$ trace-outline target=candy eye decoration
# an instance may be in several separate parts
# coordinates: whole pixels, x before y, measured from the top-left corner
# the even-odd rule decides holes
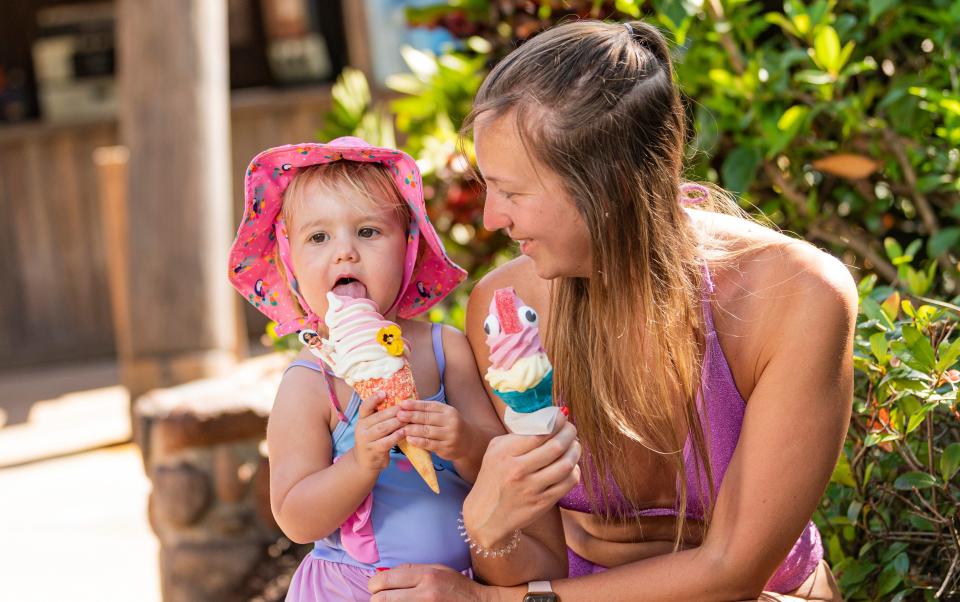
[[[500,325],[499,321],[495,315],[489,315],[486,319],[484,323],[484,329],[485,333],[489,336],[500,335]]]
[[[538,323],[538,316],[535,310],[528,306],[523,306],[518,309],[518,316],[521,323],[532,327]]]

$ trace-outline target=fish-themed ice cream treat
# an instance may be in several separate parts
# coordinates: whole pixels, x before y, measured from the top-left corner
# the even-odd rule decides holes
[[[485,375],[485,379],[494,391],[508,406],[503,420],[512,433],[537,435],[552,433],[559,410],[553,403],[552,395],[553,373],[552,366],[542,346],[539,334],[539,319],[535,310],[524,304],[512,287],[495,290],[484,326],[491,364]]]
[[[376,407],[379,411],[398,404],[407,399],[419,399],[410,365],[404,354],[402,334],[398,325],[385,319],[374,301],[364,297],[350,298],[329,291],[327,295],[328,307],[324,320],[328,328],[328,337],[318,346],[310,346],[311,351],[328,365],[336,376],[352,387],[361,398],[367,398],[377,392],[385,392],[386,398]],[[427,450],[410,445],[405,438],[397,445],[433,492],[439,493],[439,485],[431,454]]]

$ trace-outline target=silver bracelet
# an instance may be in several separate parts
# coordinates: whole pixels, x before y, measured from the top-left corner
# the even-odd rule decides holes
[[[458,521],[458,529],[464,541],[474,553],[484,558],[502,558],[512,553],[518,548],[521,537],[521,531],[518,529],[514,531],[508,543],[499,548],[493,549],[488,549],[483,547],[470,537],[466,529],[463,515],[461,511]]]

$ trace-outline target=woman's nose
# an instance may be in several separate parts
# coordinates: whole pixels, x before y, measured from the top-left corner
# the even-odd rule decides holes
[[[501,211],[498,201],[494,195],[487,194],[484,201],[483,214],[483,224],[484,228],[490,231],[495,231],[501,229],[507,228],[511,223],[510,219]]]

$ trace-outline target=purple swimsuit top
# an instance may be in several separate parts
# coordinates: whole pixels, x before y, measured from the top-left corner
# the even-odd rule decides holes
[[[701,420],[707,440],[715,495],[720,486],[739,440],[746,404],[735,384],[730,368],[720,345],[714,325],[710,300],[715,288],[705,266],[704,275],[706,290],[702,303],[706,332],[706,347],[702,370],[702,395],[699,399]],[[767,585],[765,590],[783,593],[797,589],[813,571],[824,555],[818,529],[809,521],[802,534]],[[608,501],[608,512],[629,516],[677,516],[679,503],[673,508],[650,508],[633,511],[622,492],[612,478],[607,478],[605,484]],[[692,443],[688,440],[683,451],[686,470],[688,504],[687,517],[701,520],[704,508],[695,467]],[[558,502],[561,508],[592,514],[594,508],[581,481]],[[706,471],[701,466],[699,483],[706,487]],[[585,460],[581,460],[582,471],[592,469]]]

